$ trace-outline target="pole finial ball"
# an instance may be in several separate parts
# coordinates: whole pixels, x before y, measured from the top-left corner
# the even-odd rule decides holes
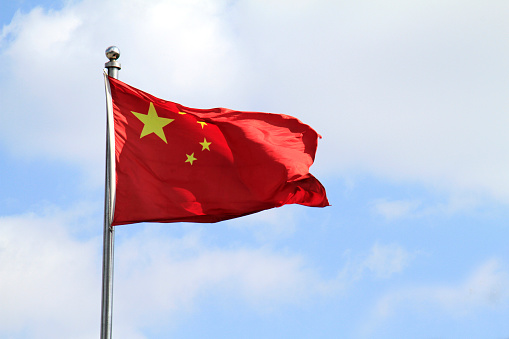
[[[105,53],[107,57],[110,61],[115,60],[117,60],[120,56],[120,51],[118,47],[114,46],[111,46],[106,49]]]

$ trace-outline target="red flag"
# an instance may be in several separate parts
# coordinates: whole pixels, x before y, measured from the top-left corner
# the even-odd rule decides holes
[[[109,77],[113,107],[115,138],[116,196],[112,226],[140,222],[217,222],[288,204],[299,204],[318,207],[329,206],[325,190],[318,180],[308,172],[316,153],[318,135],[311,127],[290,116],[277,114],[235,111],[223,108],[205,109],[189,108],[173,102],[163,100]]]

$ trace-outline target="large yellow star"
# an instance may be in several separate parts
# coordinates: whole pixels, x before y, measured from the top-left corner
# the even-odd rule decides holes
[[[210,147],[211,142],[207,142],[206,138],[204,138],[204,141],[199,143],[201,146],[202,144],[202,151],[206,149],[209,151],[210,151],[209,145]]]
[[[148,109],[148,114],[143,114],[131,111],[138,119],[144,123],[144,126],[142,131],[140,137],[141,138],[152,133],[154,133],[162,139],[166,144],[167,142],[163,129],[163,127],[175,120],[173,119],[164,118],[158,116],[156,111],[152,102],[150,102],[149,111]]]
[[[184,162],[190,162],[191,166],[195,160],[196,160],[198,159],[194,157],[194,153],[193,153],[190,155],[186,154],[187,158],[188,159]]]

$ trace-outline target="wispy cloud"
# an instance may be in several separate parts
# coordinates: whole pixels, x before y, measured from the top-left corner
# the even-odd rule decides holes
[[[504,309],[509,303],[509,272],[500,259],[489,259],[473,270],[464,280],[455,283],[417,284],[395,289],[380,297],[374,306],[373,312],[369,321],[364,322],[361,332],[365,334],[372,333],[379,326],[405,314],[439,314],[443,316],[452,318],[470,316],[485,310]]]
[[[167,327],[178,321],[178,314],[192,314],[207,298],[220,298],[224,304],[236,305],[241,304],[255,312],[272,312],[286,306],[302,307],[318,299],[343,296],[349,290],[355,289],[355,283],[372,275],[378,279],[388,279],[404,270],[414,256],[398,245],[374,244],[368,252],[343,261],[337,258],[337,274],[331,278],[322,277],[317,268],[305,256],[287,251],[276,251],[264,246],[242,246],[216,247],[204,241],[200,228],[189,229],[180,237],[168,235],[155,225],[139,225],[137,230],[125,233],[120,227],[116,243],[115,280],[115,333],[126,338],[144,338],[142,329],[146,326]],[[74,332],[77,337],[93,337],[98,329],[96,325],[99,318],[101,241],[100,236],[84,239],[77,238],[71,226],[83,220],[83,204],[66,212],[49,206],[42,212],[1,218],[0,223],[0,302],[5,306],[0,309],[0,333],[30,333],[31,338],[59,338],[60,333]],[[73,303],[72,308],[81,312],[68,312],[69,302]]]
[[[255,312],[271,312],[287,305],[302,306],[314,299],[341,294],[345,287],[345,278],[323,279],[305,257],[292,253],[283,253],[260,246],[256,247],[243,246],[223,248],[204,243],[199,229],[187,232],[180,238],[159,233],[159,227],[140,226],[138,231],[120,234],[116,242],[114,306],[115,312],[115,333],[125,338],[144,338],[142,329],[148,324],[157,327],[166,327],[173,324],[166,319],[177,319],[179,314],[191,314],[201,303],[204,298],[219,298],[226,304],[241,304]],[[42,212],[0,218],[0,304],[0,335],[27,333],[30,338],[62,338],[61,333],[72,333],[77,339],[98,336],[101,287],[100,283],[101,241],[99,236],[81,239],[74,234],[73,227],[83,220],[83,204],[66,212],[49,206]]]
[[[395,200],[391,201],[384,199],[379,199],[373,203],[373,208],[376,213],[381,215],[386,219],[390,220],[409,217],[413,216],[421,204],[419,201],[411,200]]]
[[[427,194],[420,193],[419,199],[389,199],[385,198],[377,199],[371,202],[372,211],[376,214],[381,216],[388,221],[392,221],[402,219],[411,219],[432,216],[441,216],[445,215],[449,216],[471,210],[493,202],[494,200],[480,194],[475,194],[471,192],[452,190],[448,195],[442,196],[437,194],[433,200],[428,199]]]
[[[383,245],[376,243],[371,249],[370,253],[367,258],[363,261],[362,266],[365,269],[371,271],[377,278],[389,278],[394,274],[402,272],[409,264],[414,255],[408,252],[400,246],[395,244],[389,245]]]
[[[100,239],[79,240],[71,236],[67,230],[69,224],[81,219],[80,212],[65,212],[51,211],[43,215],[31,214],[0,218],[0,305],[0,332],[3,336],[18,333],[23,333],[32,338],[61,338],[63,333],[74,333],[91,337],[97,334],[97,308],[100,302],[99,259]]]
[[[402,272],[406,269],[417,254],[406,250],[405,248],[398,244],[382,244],[376,241],[367,253],[353,255],[349,250],[346,254],[347,259],[342,274],[344,279],[351,285],[358,281],[367,277],[374,277],[377,279],[389,279],[394,275]]]
[[[301,208],[295,208],[295,206],[288,206],[289,208],[280,209],[278,208],[267,210],[262,213],[258,213],[247,216],[240,219],[228,221],[229,226],[234,229],[247,231],[255,236],[258,241],[267,243],[278,239],[287,238],[293,235],[296,231],[299,220],[304,214]]]

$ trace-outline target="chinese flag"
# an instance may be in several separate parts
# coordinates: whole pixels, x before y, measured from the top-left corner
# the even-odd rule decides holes
[[[204,109],[189,108],[173,102],[163,100],[109,77],[113,107],[115,138],[116,196],[112,226],[140,222],[217,222],[288,204],[297,204],[320,207],[329,206],[325,190],[318,180],[308,172],[316,153],[318,135],[311,127],[290,116],[277,114],[236,111],[224,108]]]

